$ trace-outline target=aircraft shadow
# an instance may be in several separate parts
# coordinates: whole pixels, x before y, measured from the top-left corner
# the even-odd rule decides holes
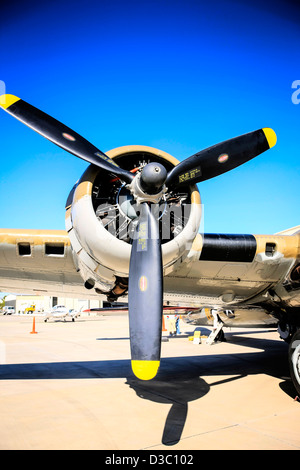
[[[162,444],[172,446],[180,440],[188,412],[188,403],[199,399],[208,393],[212,387],[253,374],[267,374],[283,380],[280,384],[281,389],[291,397],[295,397],[295,390],[289,377],[288,360],[288,345],[282,341],[267,340],[228,334],[228,340],[237,344],[244,344],[261,350],[254,353],[218,354],[217,349],[212,346],[212,355],[203,355],[195,356],[162,358],[160,370],[154,380],[147,382],[136,379],[131,370],[130,360],[81,361],[73,362],[34,363],[26,364],[0,364],[0,380],[22,380],[79,379],[126,378],[126,383],[140,398],[158,403],[172,405],[167,416],[162,436]],[[216,376],[225,374],[230,377],[209,385],[201,376]]]

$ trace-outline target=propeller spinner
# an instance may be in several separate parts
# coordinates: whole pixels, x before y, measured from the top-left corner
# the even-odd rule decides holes
[[[158,221],[154,209],[166,192],[183,185],[194,184],[217,176],[231,170],[255,157],[276,144],[276,134],[271,128],[264,128],[223,142],[196,153],[178,164],[168,173],[160,163],[150,163],[143,168],[142,172],[135,175],[121,168],[104,153],[74,131],[50,116],[15,96],[8,94],[0,96],[0,106],[11,115],[68,152],[118,177],[127,184],[134,198],[140,205],[140,215],[134,234],[131,252],[129,275],[129,320],[132,366],[134,374],[143,381],[154,378],[159,368],[160,357],[163,303],[163,266]]]

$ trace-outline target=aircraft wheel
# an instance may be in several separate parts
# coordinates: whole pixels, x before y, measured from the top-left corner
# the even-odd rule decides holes
[[[289,344],[295,332],[295,328],[291,325],[287,323],[283,322],[279,322],[278,327],[278,331],[281,339],[282,339]]]
[[[289,347],[289,364],[291,377],[298,394],[300,395],[300,330],[299,328],[293,336]]]
[[[75,318],[72,318],[72,322],[76,321],[75,320]]]

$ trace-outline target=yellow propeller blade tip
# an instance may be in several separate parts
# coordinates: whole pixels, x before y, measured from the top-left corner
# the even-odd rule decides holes
[[[4,109],[6,109],[16,102],[17,101],[21,99],[13,95],[9,94],[4,94],[0,96],[0,106]]]
[[[271,148],[275,145],[277,141],[277,137],[276,134],[273,129],[269,128],[263,128],[263,131],[265,135],[269,145],[269,148]]]
[[[133,360],[132,359],[131,364],[134,375],[138,378],[142,380],[149,380],[153,379],[156,375],[160,364],[160,361]]]

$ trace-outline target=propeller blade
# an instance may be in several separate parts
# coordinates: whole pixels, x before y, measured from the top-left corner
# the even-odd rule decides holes
[[[135,239],[133,240],[130,263],[128,296],[129,302],[129,322],[131,349],[131,363],[134,374],[141,380],[151,380],[156,374],[158,370],[160,362],[161,339],[163,304],[163,277],[161,243],[159,233],[159,227],[158,222],[151,211],[151,206],[146,203],[141,203],[141,215],[135,233]]]
[[[32,129],[60,147],[74,155],[88,162],[97,166],[106,171],[110,172],[119,177],[128,183],[132,181],[134,177],[129,171],[121,169],[117,164],[104,153],[78,134],[57,120],[26,102],[19,98],[13,95],[7,94],[0,96],[0,106],[6,111],[14,117],[19,120]]]
[[[275,145],[277,138],[275,132],[269,128],[263,128],[220,143],[201,151],[197,153],[175,166],[168,174],[166,182],[167,187],[198,183],[217,176],[233,169],[257,156]]]

